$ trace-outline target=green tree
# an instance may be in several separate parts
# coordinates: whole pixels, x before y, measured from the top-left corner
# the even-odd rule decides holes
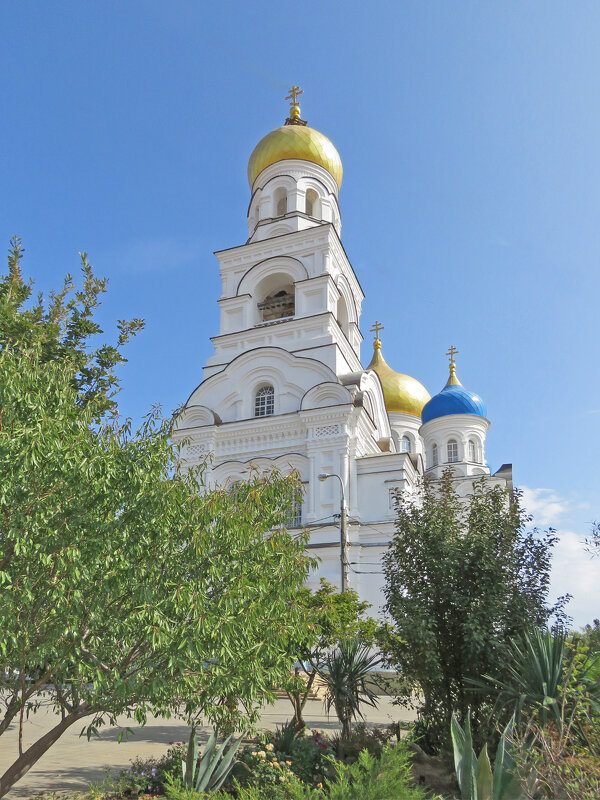
[[[23,284],[15,267],[0,291],[0,596],[0,693],[4,707],[0,722],[0,736],[16,721],[19,733],[14,762],[0,778],[0,796],[4,795],[69,727],[83,720],[88,733],[123,713],[143,722],[148,711],[165,715],[176,709],[190,719],[199,712],[217,726],[224,720],[239,727],[255,718],[256,707],[289,674],[291,643],[309,636],[304,610],[294,600],[310,566],[303,537],[292,538],[282,526],[299,490],[295,476],[255,476],[239,487],[234,498],[224,491],[198,492],[203,469],[183,473],[170,438],[172,423],[154,412],[137,433],[108,413],[114,403],[114,368],[122,359],[118,350],[105,358],[90,350],[83,332],[66,345],[71,324],[81,318],[79,306],[63,302],[62,322],[51,322],[54,313],[39,304],[35,313],[16,300],[10,288]],[[26,749],[23,745],[23,726],[43,701],[59,712],[55,725]]]
[[[294,709],[292,724],[300,728],[304,727],[303,712],[326,654],[347,639],[353,639],[370,646],[374,641],[377,625],[376,621],[365,616],[371,605],[360,600],[354,589],[339,593],[334,585],[321,578],[319,587],[315,592],[304,586],[297,594],[296,602],[303,610],[310,623],[309,635],[294,644],[294,655],[297,660],[297,664],[283,686]]]
[[[8,255],[8,274],[0,280],[0,351],[9,349],[15,352],[28,352],[35,344],[40,362],[59,361],[69,368],[73,387],[78,391],[77,403],[81,406],[91,406],[96,420],[115,408],[115,397],[119,389],[119,381],[116,370],[126,359],[123,354],[123,346],[145,326],[140,318],[118,321],[115,344],[96,344],[96,339],[103,331],[93,317],[107,286],[107,279],[96,277],[85,252],[80,254],[82,279],[82,285],[76,289],[71,275],[67,274],[60,292],[51,292],[47,303],[41,294],[32,303],[33,283],[24,281],[21,265],[24,252],[20,238],[15,237],[11,240]]]
[[[530,519],[521,507],[518,492],[512,499],[502,487],[487,488],[484,481],[475,482],[473,493],[466,500],[457,497],[451,476],[447,471],[438,485],[426,480],[417,496],[397,495],[396,533],[384,560],[386,609],[393,622],[381,631],[380,642],[389,664],[397,666],[406,686],[400,702],[416,706],[425,748],[450,751],[448,735],[453,711],[463,725],[470,706],[475,743],[480,749],[486,737],[485,715],[489,708],[488,698],[473,685],[483,674],[502,679],[506,674],[510,641],[532,626],[544,627],[553,613],[561,616],[566,597],[552,607],[548,605],[551,553],[556,538],[551,530],[542,534],[526,529]]]

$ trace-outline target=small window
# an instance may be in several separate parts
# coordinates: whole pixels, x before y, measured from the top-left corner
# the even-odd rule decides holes
[[[476,446],[474,441],[470,440],[468,444],[469,460],[469,461],[473,462],[477,462],[476,453]]]
[[[458,446],[456,440],[449,440],[447,446],[447,463],[453,463],[458,462]]]
[[[404,435],[401,440],[401,452],[406,453],[410,453],[411,451],[411,442],[409,437],[405,435]]]
[[[434,443],[432,447],[432,466],[437,466],[439,462],[438,452],[438,448],[437,444]]]
[[[274,390],[272,386],[264,386],[256,392],[255,403],[255,417],[269,416],[274,414]]]
[[[279,187],[275,192],[274,196],[275,216],[284,216],[287,212],[287,193],[285,187]]]
[[[305,206],[306,214],[312,217],[316,217],[317,215],[318,195],[316,191],[312,189],[308,189],[306,193]]]
[[[287,519],[286,518],[285,526],[288,528],[298,528],[302,526],[302,501],[299,497],[294,503]]]

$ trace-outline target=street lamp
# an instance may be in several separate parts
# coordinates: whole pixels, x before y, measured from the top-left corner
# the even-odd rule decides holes
[[[322,473],[318,475],[318,480],[323,482],[329,478],[337,478],[340,483],[341,492],[340,513],[340,540],[341,548],[340,552],[341,566],[341,592],[346,592],[348,578],[347,571],[348,564],[346,557],[347,535],[346,530],[347,516],[344,485],[341,477],[335,473]]]

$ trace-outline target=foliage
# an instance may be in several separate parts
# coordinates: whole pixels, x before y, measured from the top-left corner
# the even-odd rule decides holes
[[[370,753],[369,754],[379,758],[383,747],[389,742],[393,735],[392,730],[382,730],[378,728],[368,728],[365,722],[360,722],[352,728],[349,738],[342,741],[342,737],[334,734],[331,739],[331,743],[334,751],[342,753],[343,751],[344,760],[349,761],[355,760],[363,749]]]
[[[327,786],[327,797],[331,800],[388,800],[392,798],[402,798],[402,800],[424,800],[426,794],[422,789],[411,785],[410,753],[405,742],[400,742],[395,746],[385,745],[379,760],[365,750],[361,752],[357,761],[350,765],[339,762],[335,764],[335,777]]]
[[[566,668],[562,684],[559,688],[560,721],[544,718],[541,706],[533,711],[524,730],[516,740],[516,758],[521,774],[529,779],[524,785],[528,800],[561,798],[561,800],[596,800],[600,795],[600,719],[589,695],[584,689],[585,676],[590,666],[585,646],[580,642],[574,645],[574,650]]]
[[[374,620],[364,616],[370,607],[368,603],[361,601],[354,589],[340,593],[332,584],[321,578],[319,589],[314,592],[304,586],[298,593],[296,601],[311,621],[311,636],[296,642],[295,649],[298,665],[282,687],[286,690],[294,709],[293,723],[302,728],[304,724],[302,713],[313,686],[325,654],[345,639],[354,638],[367,645],[372,645],[378,624]]]
[[[0,351],[10,350],[14,353],[23,353],[36,349],[41,362],[60,362],[68,366],[71,383],[76,391],[78,405],[91,407],[96,420],[114,407],[114,398],[120,388],[116,368],[126,361],[122,351],[125,344],[143,328],[144,322],[139,319],[118,322],[116,343],[93,346],[92,342],[103,332],[93,316],[101,301],[101,296],[106,290],[107,280],[96,277],[85,253],[80,253],[82,280],[81,288],[76,289],[70,274],[66,275],[61,291],[51,292],[47,304],[41,294],[32,304],[33,283],[23,280],[21,265],[24,251],[19,237],[11,239],[8,255],[8,274],[0,279]]]
[[[213,730],[206,744],[201,757],[199,759],[196,729],[193,725],[191,732],[186,757],[181,763],[183,786],[194,789],[198,792],[207,791],[215,791],[221,788],[232,769],[234,764],[233,759],[241,743],[241,737],[230,744],[232,733],[217,748],[217,729]]]
[[[351,720],[362,715],[361,705],[376,707],[377,696],[367,683],[370,673],[380,662],[378,656],[370,653],[370,649],[356,640],[343,640],[337,649],[325,657],[318,673],[325,687],[326,692],[325,705],[328,713],[333,707],[342,727],[342,739],[347,741],[351,732]]]
[[[586,549],[592,557],[596,557],[600,555],[600,522],[599,521],[593,523],[590,536],[585,538]]]
[[[241,752],[234,773],[236,783],[243,787],[256,787],[272,796],[279,795],[283,797],[291,784],[295,784],[297,779],[293,772],[291,759],[275,752],[274,744],[270,742],[265,745],[257,745],[257,749],[246,749]]]
[[[554,724],[560,727],[562,723],[562,712],[560,706],[560,696],[566,670],[568,669],[570,651],[566,643],[566,635],[561,632],[541,631],[534,629],[523,634],[522,639],[510,643],[509,648],[510,661],[507,667],[507,678],[503,680],[488,679],[491,684],[500,691],[496,705],[498,708],[508,707],[515,712],[517,725],[524,710],[530,713],[534,710],[538,711],[541,725],[545,727],[549,719],[553,719]],[[579,690],[586,693],[591,707],[596,713],[600,712],[600,685],[589,676],[593,665],[588,659],[586,666],[578,671]]]
[[[416,496],[397,495],[396,532],[384,559],[386,610],[393,623],[381,629],[379,642],[388,664],[397,668],[406,683],[398,702],[418,708],[423,747],[429,752],[450,751],[450,720],[454,710],[463,724],[470,706],[474,738],[479,748],[484,744],[489,697],[477,691],[472,682],[485,673],[502,680],[509,664],[509,642],[531,625],[543,627],[553,614],[561,615],[565,597],[552,607],[548,606],[551,554],[556,538],[552,531],[542,534],[526,529],[530,519],[521,507],[518,492],[512,497],[500,487],[487,488],[484,482],[475,482],[471,497],[458,498],[449,471],[436,486],[426,479]]]
[[[225,718],[240,726],[245,715],[255,719],[255,708],[289,674],[291,642],[310,636],[307,620],[293,601],[309,570],[304,537],[291,537],[281,526],[299,491],[295,476],[251,476],[233,499],[225,491],[197,492],[203,468],[181,473],[177,449],[170,441],[172,423],[154,412],[136,434],[115,418],[99,422],[99,410],[108,395],[76,383],[72,357],[48,359],[52,349],[45,319],[40,333],[24,327],[23,341],[16,340],[19,319],[12,327],[10,281],[3,293],[1,320],[5,344],[0,352],[0,626],[0,695],[4,707],[0,723],[0,736],[16,720],[21,730],[43,700],[62,714],[53,728],[24,750],[21,735],[16,759],[0,779],[1,797],[71,725],[85,719],[88,735],[120,714],[133,715],[142,724],[149,709],[158,714],[169,713],[175,703],[187,717],[200,711],[215,725]]]
[[[473,746],[469,713],[463,730],[455,716],[452,717],[451,732],[453,744],[455,769],[461,793],[462,800],[524,800],[525,796],[519,777],[515,770],[515,762],[511,754],[513,737],[514,717],[509,721],[503,732],[497,749],[493,774],[486,743],[477,759]]]
[[[592,624],[586,624],[580,632],[575,632],[571,634],[571,639],[575,642],[582,642],[588,650],[590,660],[595,663],[595,667],[591,668],[596,678],[600,678],[600,620],[594,619]]]

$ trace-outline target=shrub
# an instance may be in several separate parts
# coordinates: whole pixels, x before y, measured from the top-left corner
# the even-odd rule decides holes
[[[291,768],[292,764],[291,760],[275,752],[274,744],[270,742],[265,745],[258,744],[255,749],[245,749],[239,754],[237,763],[232,774],[239,787],[257,787],[275,797],[285,797],[285,791],[290,783],[294,783],[297,779]],[[274,787],[280,789],[279,794],[272,791]],[[230,782],[228,786],[232,786],[234,782]]]
[[[182,759],[185,759],[186,748],[184,743],[177,743],[173,742],[165,755],[158,759],[154,758],[148,758],[144,759],[139,757],[131,761],[131,766],[120,772],[116,780],[112,782],[113,789],[119,788],[120,792],[124,794],[153,793],[160,793],[164,791],[169,778],[173,779],[180,775]]]
[[[404,800],[423,800],[427,796],[424,790],[411,784],[411,758],[408,746],[405,742],[400,742],[396,746],[386,745],[383,749],[379,760],[365,750],[360,753],[357,761],[350,765],[339,763],[335,765],[335,779],[328,783],[326,796],[331,800],[390,800],[390,798],[400,798]]]
[[[353,761],[357,759],[359,754],[362,750],[367,750],[369,754],[379,758],[381,754],[383,747],[389,742],[393,735],[392,729],[385,731],[380,729],[374,728],[369,729],[365,723],[361,722],[353,728],[348,739],[343,741],[339,735],[332,737],[331,743],[336,752],[342,753],[345,761]]]

